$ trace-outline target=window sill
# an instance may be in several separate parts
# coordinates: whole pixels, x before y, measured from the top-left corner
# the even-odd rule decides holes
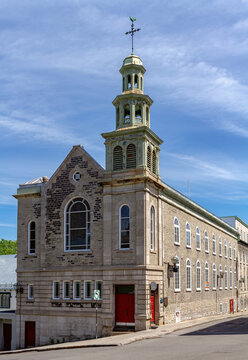
[[[186,292],[192,292],[192,289],[186,289]]]
[[[28,299],[27,298],[26,303],[34,303],[35,300],[33,299]]]
[[[158,253],[154,250],[150,250],[150,253],[154,254]]]
[[[213,253],[214,256],[216,256],[216,253]]]
[[[186,245],[186,248],[191,249],[191,245]]]
[[[201,289],[196,289],[197,292],[201,292]]]
[[[209,254],[209,251],[207,250],[205,250],[205,253]]]
[[[131,248],[119,248],[115,250],[119,251],[117,252],[129,251],[133,251],[133,249]]]
[[[200,248],[196,248],[197,251],[201,251],[201,249]]]
[[[65,253],[92,253],[92,250],[90,249],[84,249],[80,250],[64,250]]]
[[[179,246],[180,246],[180,243],[178,243],[174,242],[174,245]]]
[[[179,290],[174,290],[175,293],[180,293],[181,292],[180,288]]]

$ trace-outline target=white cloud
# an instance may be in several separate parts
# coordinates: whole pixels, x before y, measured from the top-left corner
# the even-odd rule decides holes
[[[17,225],[15,224],[1,223],[0,221],[0,227],[7,227],[12,228],[16,228]]]

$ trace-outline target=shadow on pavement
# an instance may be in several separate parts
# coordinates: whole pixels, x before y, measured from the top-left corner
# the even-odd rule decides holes
[[[240,318],[228,321],[222,322],[218,324],[210,326],[206,328],[180,335],[181,336],[203,335],[229,335],[248,334],[248,317],[243,317],[241,318]]]

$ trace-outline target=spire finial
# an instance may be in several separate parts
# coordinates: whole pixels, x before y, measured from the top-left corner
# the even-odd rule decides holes
[[[136,18],[130,16],[131,24],[131,30],[125,33],[126,35],[131,34],[132,40],[132,53],[131,53],[133,56],[133,39],[134,33],[141,30],[140,28],[136,29],[134,29],[134,21],[136,21]]]

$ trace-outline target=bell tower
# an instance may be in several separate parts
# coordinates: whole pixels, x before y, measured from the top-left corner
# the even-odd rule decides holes
[[[116,111],[116,129],[111,132],[102,134],[105,140],[106,152],[106,176],[117,178],[120,176],[122,178],[133,176],[150,176],[160,181],[159,170],[159,152],[162,141],[150,128],[150,108],[153,102],[149,95],[144,94],[144,83],[143,78],[146,71],[144,67],[141,59],[132,53],[124,59],[120,72],[122,76],[122,93],[116,97],[113,101]],[[133,49],[133,33],[141,29],[133,30],[133,22],[130,31],[125,34],[132,34],[132,51]],[[136,172],[132,174],[129,172]]]

